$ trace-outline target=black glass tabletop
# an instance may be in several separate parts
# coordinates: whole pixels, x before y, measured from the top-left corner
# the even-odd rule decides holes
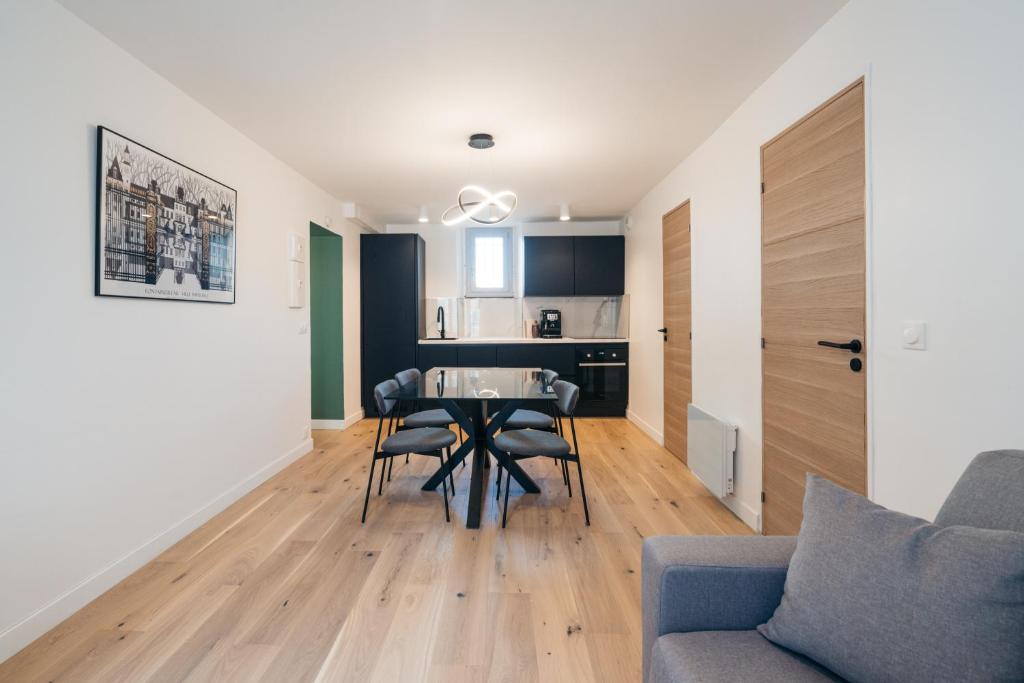
[[[435,367],[422,374],[418,381],[407,383],[385,398],[405,400],[424,399],[479,400],[533,400],[556,399],[553,387],[545,382],[540,368],[475,368]]]

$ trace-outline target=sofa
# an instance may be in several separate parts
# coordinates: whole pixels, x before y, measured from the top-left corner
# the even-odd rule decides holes
[[[834,681],[843,679],[808,659],[769,642],[755,628],[771,619],[782,598],[789,561],[796,547],[797,537],[661,537],[651,537],[644,542],[642,564],[643,673],[646,683],[737,681]],[[934,523],[944,527],[953,525],[1024,532],[1024,451],[1005,450],[982,453],[974,458],[941,507]]]

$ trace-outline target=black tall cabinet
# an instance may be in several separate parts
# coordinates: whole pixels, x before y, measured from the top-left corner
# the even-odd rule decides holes
[[[420,236],[413,234],[362,234],[360,238],[361,319],[361,351],[362,405],[367,416],[377,415],[372,391],[376,384],[392,377],[396,372],[417,366],[417,340],[425,335],[424,263],[425,243]]]

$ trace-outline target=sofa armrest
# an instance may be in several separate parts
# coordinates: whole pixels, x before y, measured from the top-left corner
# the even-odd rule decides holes
[[[648,673],[651,648],[661,635],[677,632],[752,629],[768,620],[780,603],[789,562],[796,546],[796,537],[764,537],[760,536],[710,537],[661,536],[646,539],[643,546],[642,570],[643,652],[644,680]]]

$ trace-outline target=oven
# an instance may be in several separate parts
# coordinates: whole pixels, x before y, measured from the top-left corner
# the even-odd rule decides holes
[[[625,416],[628,399],[628,347],[624,345],[605,346],[577,345],[576,350],[576,382],[580,388],[580,398],[576,414],[583,416]]]

